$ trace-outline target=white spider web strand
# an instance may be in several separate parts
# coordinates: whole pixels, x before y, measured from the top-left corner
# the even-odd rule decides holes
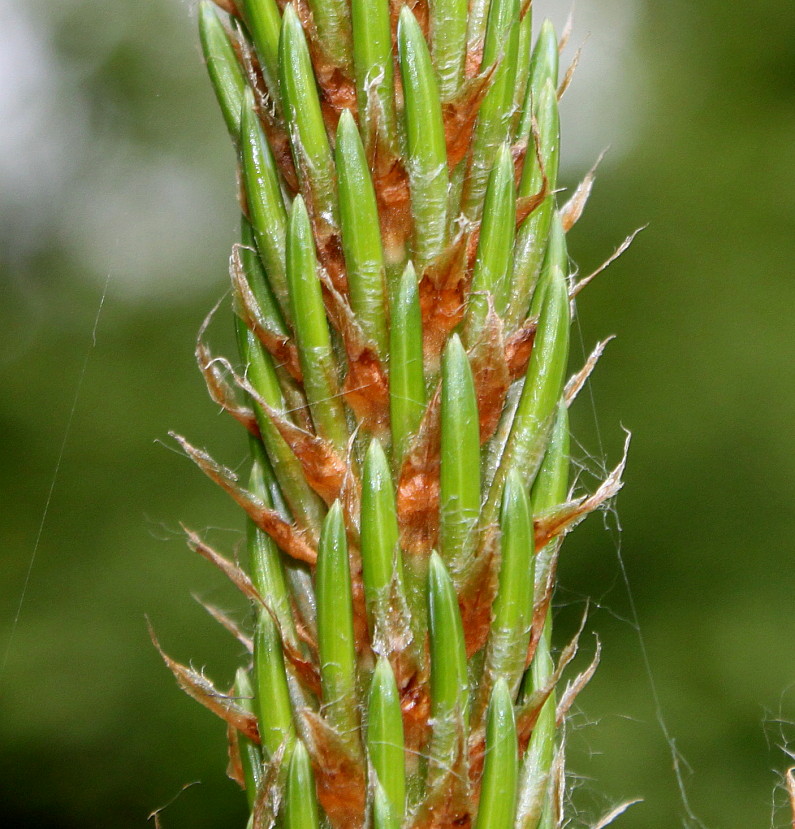
[[[11,625],[0,670],[0,679],[4,675],[29,588],[34,567],[47,521],[56,485],[59,478],[63,460],[71,432],[90,358],[96,346],[98,325],[105,302],[111,277],[109,272],[104,283],[91,334],[91,340],[86,350],[78,376],[70,410],[67,419],[41,517],[26,571],[19,599]]]
[[[643,632],[640,623],[639,615],[622,551],[621,527],[617,512],[613,509],[615,524],[610,523],[607,518],[608,512],[604,513],[605,527],[614,543],[620,574],[627,596],[631,625],[636,634],[640,653],[651,696],[657,723],[670,752],[674,776],[684,814],[683,826],[687,829],[708,829],[690,805],[683,769],[690,770],[689,765],[677,747],[676,740],[672,735],[667,723]],[[599,456],[598,464],[603,472],[607,473],[606,458],[592,383],[586,383],[590,402]],[[582,355],[585,360],[586,351],[580,319],[576,315],[575,319]],[[632,240],[639,230],[628,241]]]

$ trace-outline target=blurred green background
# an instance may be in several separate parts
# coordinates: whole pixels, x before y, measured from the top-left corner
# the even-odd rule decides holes
[[[0,582],[0,811],[8,827],[143,826],[150,811],[174,799],[162,815],[163,827],[243,827],[243,799],[226,777],[223,726],[179,692],[147,638],[148,615],[168,652],[228,684],[241,651],[190,596],[244,612],[218,574],[184,548],[177,526],[183,520],[229,550],[240,540],[241,516],[177,453],[166,434],[173,428],[235,467],[245,460],[245,441],[208,400],[192,360],[193,339],[205,312],[225,291],[226,258],[237,228],[233,156],[204,73],[195,35],[195,9],[189,1],[0,0],[0,384],[2,578]],[[679,826],[787,826],[791,820],[781,783],[795,740],[795,572],[793,324],[795,229],[795,17],[790,0],[732,4],[715,0],[579,0],[572,48],[584,42],[582,62],[563,104],[564,184],[572,187],[609,143],[586,214],[571,235],[571,254],[586,274],[638,225],[649,223],[630,251],[581,295],[571,368],[606,334],[617,334],[573,416],[581,481],[587,487],[619,459],[625,425],[634,435],[625,487],[615,511],[591,518],[565,544],[561,575],[559,639],[562,643],[591,596],[590,628],[604,643],[603,665],[578,704],[569,736],[573,826],[588,826],[621,800],[642,797],[615,825],[648,829]],[[569,4],[536,0],[537,17],[549,12],[560,28]],[[228,307],[213,327],[217,351],[230,346]],[[587,636],[580,665],[586,664],[594,645]],[[675,757],[687,797],[682,798],[674,771]],[[635,612],[654,682],[646,669]]]

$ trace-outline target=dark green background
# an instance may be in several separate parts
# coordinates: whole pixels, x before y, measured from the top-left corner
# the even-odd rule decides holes
[[[0,146],[0,386],[2,578],[0,584],[0,647],[7,658],[0,679],[0,812],[10,826],[28,827],[144,826],[147,814],[196,780],[163,814],[163,827],[243,827],[243,800],[224,776],[224,732],[218,722],[179,692],[147,639],[147,614],[169,652],[227,684],[241,649],[192,601],[191,592],[224,607],[243,609],[208,564],[192,557],[179,539],[178,521],[206,530],[217,545],[231,550],[239,540],[240,516],[172,447],[166,432],[178,429],[234,467],[245,458],[245,441],[207,399],[192,357],[193,338],[205,312],[225,290],[225,266],[236,223],[233,157],[200,63],[192,4],[173,0],[102,3],[95,0],[0,0],[2,71]],[[604,662],[576,708],[569,739],[574,825],[586,826],[622,799],[644,797],[615,825],[659,829],[689,825],[660,716],[682,755],[681,773],[692,810],[707,827],[789,825],[780,778],[795,740],[795,569],[793,563],[793,267],[795,216],[795,14],[789,0],[734,4],[715,0],[580,0],[574,44],[591,32],[574,87],[564,102],[564,184],[574,185],[603,144],[612,143],[586,214],[571,235],[571,252],[585,274],[637,226],[649,223],[631,250],[581,295],[571,366],[603,335],[618,334],[573,415],[583,485],[619,459],[624,425],[635,435],[617,515],[594,516],[566,542],[560,592],[560,642],[591,596],[590,628],[604,643]],[[18,622],[10,636],[73,402],[74,415]],[[659,699],[654,698],[617,552],[618,539]],[[229,345],[227,307],[214,327],[217,350]],[[104,306],[92,339],[100,297],[109,274]],[[560,23],[568,4],[549,4]],[[588,633],[581,665],[594,649]]]

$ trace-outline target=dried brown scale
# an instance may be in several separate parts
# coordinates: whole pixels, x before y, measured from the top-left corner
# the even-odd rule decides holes
[[[528,149],[528,141],[523,138],[511,145],[511,154],[514,166],[514,183],[518,191],[522,177],[524,165]]]
[[[236,5],[235,0],[212,0],[220,9],[233,16],[240,17],[240,13]]]
[[[291,604],[297,637],[309,650],[313,656],[314,661],[317,662],[318,648],[316,638],[311,635],[301,618],[300,614],[297,609],[297,605],[293,599]]]
[[[564,397],[566,404],[570,406],[589,378],[596,366],[603,353],[605,348],[615,337],[611,336],[602,341],[597,344],[588,358],[582,369],[570,378],[564,389]]]
[[[336,290],[344,296],[348,296],[348,283],[341,238],[339,230],[327,223],[325,219],[312,216],[312,221],[317,247],[318,258],[321,265],[329,275]]]
[[[619,246],[614,253],[593,272],[577,281],[571,288],[569,295],[572,300],[597,276],[602,273],[605,269],[623,254],[630,246],[636,237],[647,226],[642,226],[629,235]]]
[[[388,609],[385,618],[379,622],[377,618],[371,632],[371,646],[374,653],[379,656],[387,657],[393,665],[393,669],[398,688],[406,684],[407,680],[417,672],[418,662],[413,658],[415,649],[410,626],[409,612],[405,602],[401,601],[397,575],[395,575],[390,586]]]
[[[233,285],[235,309],[242,322],[256,335],[262,344],[275,360],[277,366],[283,366],[295,381],[302,382],[302,375],[297,348],[292,339],[271,329],[264,318],[246,277],[240,256],[240,247],[236,245],[230,258],[230,277]]]
[[[376,629],[372,636],[372,649],[377,655],[388,658],[393,670],[396,684],[401,700],[406,746],[409,751],[419,750],[427,740],[427,720],[430,703],[428,684],[428,660],[424,642],[416,643],[411,630],[408,609],[399,599],[396,578],[391,585],[389,610],[383,630]]]
[[[517,734],[520,750],[525,750],[542,708],[552,694],[560,680],[565,670],[575,657],[578,651],[580,638],[586,618],[584,614],[581,625],[573,638],[561,652],[555,669],[543,687],[538,689],[518,707],[516,715]]]
[[[460,721],[451,725],[456,729],[455,755],[445,768],[434,767],[433,758],[430,763],[428,793],[408,825],[413,829],[450,829],[457,827],[471,827],[474,807],[468,784],[468,776],[469,756],[467,742],[465,738],[463,725]]]
[[[483,72],[469,77],[469,79],[455,98],[442,104],[442,111],[447,151],[448,168],[454,170],[461,161],[466,158],[471,148],[471,141],[478,115],[480,104],[494,81],[497,65],[495,64]]]
[[[321,686],[319,673],[319,669],[313,661],[303,657],[299,650],[292,645],[283,636],[282,641],[283,651],[289,666],[303,687],[309,692],[317,697],[321,695]]]
[[[233,25],[224,25],[224,27],[230,43],[241,66],[245,69],[246,52],[248,51],[247,47],[241,39],[241,33],[238,22],[234,19],[237,15],[233,12],[229,22]]]
[[[152,642],[182,690],[234,728],[256,743],[260,742],[258,727],[256,717],[239,706],[227,695],[220,692],[212,683],[199,673],[171,659],[162,649],[150,625],[149,631]]]
[[[486,643],[492,619],[492,607],[498,591],[500,555],[499,550],[499,536],[496,527],[489,527],[484,532],[479,551],[469,577],[459,592],[459,607],[461,614],[465,638],[466,653],[468,658],[478,652]]]
[[[574,5],[572,5],[567,16],[564,26],[558,41],[558,51],[560,55],[563,52],[568,44],[573,30],[574,20]]]
[[[419,296],[423,330],[423,348],[425,363],[431,375],[437,372],[441,353],[448,336],[463,320],[466,298],[469,243],[468,233],[461,233],[439,258],[426,269],[419,283]]]
[[[196,348],[196,355],[197,363],[205,381],[210,398],[225,411],[238,421],[255,438],[260,438],[260,431],[253,411],[249,408],[238,404],[231,388],[224,379],[215,361],[207,348],[202,342],[198,342]]]
[[[295,194],[299,191],[298,175],[292,153],[289,134],[284,123],[277,119],[269,110],[267,106],[267,99],[260,97],[257,101],[257,113],[277,167],[290,193]]]
[[[423,32],[427,38],[429,22],[429,7],[428,0],[389,0],[391,22],[393,35],[396,32],[399,15],[403,6],[408,6],[414,15]],[[394,49],[395,54],[398,50]]]
[[[352,530],[348,527],[348,541],[353,617],[353,627],[355,644],[357,652],[360,656],[364,655],[369,662],[370,654],[370,643],[365,594],[362,573],[362,565],[360,552],[356,539],[351,538]]]
[[[569,232],[582,215],[593,187],[596,171],[605,154],[603,150],[587,174],[576,188],[570,199],[561,207],[559,211],[564,232]]]
[[[567,90],[572,80],[580,59],[582,49],[580,47],[576,52],[557,90],[557,97],[559,101]]]
[[[283,13],[287,5],[291,3],[297,14],[307,37],[317,38],[317,34],[311,10],[307,0],[276,0],[279,6],[282,13]]]
[[[581,497],[562,505],[550,514],[535,519],[535,541],[536,549],[542,549],[547,543],[571,529],[585,517],[608,501],[614,498],[623,485],[622,477],[626,463],[629,441],[628,437],[625,443],[623,460],[613,469],[594,493],[590,495]]]
[[[481,39],[472,44],[468,50],[465,59],[464,72],[466,79],[472,79],[476,77],[481,68],[483,56],[484,45],[484,41],[481,37]]]
[[[335,65],[327,56],[324,50],[315,37],[307,37],[308,45],[313,64],[320,95],[321,108],[326,128],[330,135],[335,134],[340,115],[346,109],[357,115],[357,105],[355,82],[341,67]]]
[[[401,682],[398,686],[399,690],[406,748],[409,755],[407,762],[416,764],[416,755],[411,756],[411,752],[417,752],[427,743],[429,728],[430,707],[431,703],[427,675],[418,671],[407,678],[401,677]]]
[[[255,94],[255,101],[262,101],[263,105],[270,111],[277,112],[279,108],[274,90],[269,89],[263,73],[261,64],[255,50],[246,38],[242,37],[238,40],[237,55],[247,77],[250,86]]]
[[[284,396],[286,411],[295,423],[306,431],[313,431],[314,427],[302,384],[294,380],[283,364],[276,364],[275,368],[281,389]]]
[[[326,128],[331,135],[335,133],[340,114],[346,108],[357,114],[357,102],[355,86],[349,72],[334,63],[320,42],[311,12],[307,4],[299,0],[294,5],[305,34],[319,92],[322,112]]]
[[[531,355],[537,329],[538,321],[535,317],[526,319],[519,329],[508,338],[505,345],[505,358],[508,365],[510,379],[514,381],[524,376]]]
[[[279,620],[256,589],[247,574],[237,565],[230,561],[203,542],[198,536],[183,525],[182,528],[186,535],[189,547],[220,569],[245,597],[270,615],[277,629],[281,631]],[[305,688],[316,695],[320,694],[320,683],[318,669],[311,661],[304,658],[296,647],[282,634],[281,643],[284,654],[299,680]]]
[[[217,607],[205,602],[194,594],[193,599],[204,608],[208,614],[240,642],[249,654],[253,654],[253,642],[251,638],[245,634],[237,624],[227,615]]]
[[[356,829],[363,826],[365,821],[366,785],[366,773],[362,757],[355,757],[346,743],[319,715],[307,708],[298,713],[306,736],[305,740],[311,759],[316,781],[317,796],[334,829]]]
[[[297,560],[313,565],[316,561],[317,555],[314,538],[311,543],[306,540],[307,535],[311,538],[310,532],[284,520],[276,510],[269,508],[255,496],[238,485],[236,477],[232,472],[216,463],[207,453],[192,446],[181,436],[170,433],[180,444],[187,454],[208,477],[214,481],[236,501],[262,531],[269,535],[284,552]]]
[[[519,196],[517,200],[516,223],[517,229],[529,215],[543,203],[550,191],[550,185],[546,170],[546,164],[541,151],[541,139],[539,126],[535,114],[531,114],[530,121],[530,136],[532,142],[525,139],[521,145],[524,149],[522,161],[526,160],[526,154],[532,144],[532,150],[535,156],[535,160],[542,177],[541,189],[536,193],[526,197]],[[517,167],[516,160],[516,155],[514,155],[515,175],[515,186],[519,189],[523,171],[523,163],[521,168]]]
[[[255,54],[248,49],[242,56],[244,69],[254,96],[255,109],[277,167],[288,190],[293,194],[298,191],[298,179],[292,153],[289,133],[273,94],[268,89]],[[239,187],[243,187],[240,174],[238,170]],[[247,202],[243,209],[244,214],[248,213]]]
[[[264,769],[252,812],[253,822],[253,829],[272,829],[276,824],[276,816],[278,815],[282,800],[282,788],[280,782],[286,745],[283,742],[268,762],[264,763]]]
[[[226,771],[227,777],[239,785],[241,789],[245,789],[245,778],[239,749],[238,730],[227,723],[227,745],[228,761]]]
[[[199,368],[204,378],[211,399],[244,426],[251,435],[258,438],[260,433],[253,411],[248,407],[240,405],[236,399],[233,391],[222,375],[218,363],[212,356],[204,341],[204,336],[220,304],[220,301],[205,318],[198,332],[194,354]],[[227,361],[221,359],[220,363],[228,367]]]
[[[408,176],[403,160],[386,145],[380,134],[375,134],[368,145],[368,161],[373,174],[373,182],[384,249],[388,256],[391,251],[398,251],[401,255],[392,258],[402,259],[402,253],[411,234],[412,227],[411,202]]]
[[[540,639],[542,635],[550,607],[555,584],[558,559],[559,545],[556,545],[552,555],[549,560],[548,567],[542,593],[536,600],[534,604],[530,635],[525,660],[525,668],[529,667],[535,654]]]
[[[428,554],[437,543],[440,484],[439,480],[440,422],[440,392],[438,388],[428,405],[417,433],[411,443],[400,472],[396,497],[401,549],[408,555]]]
[[[340,495],[348,466],[345,460],[339,456],[330,442],[297,426],[261,398],[253,387],[242,378],[236,377],[237,382],[266,414],[300,462],[307,484],[330,506]]]
[[[265,606],[265,601],[248,576],[238,565],[226,558],[204,542],[197,534],[181,524],[181,528],[185,534],[188,547],[218,568],[245,597],[259,606]]]
[[[361,484],[354,458],[354,442],[357,435],[353,434],[346,451],[345,473],[343,480],[339,498],[343,508],[343,512],[346,518],[346,527],[349,543],[358,549],[359,541],[361,496]]]
[[[578,696],[590,681],[594,675],[598,667],[601,656],[601,644],[597,639],[595,654],[589,666],[568,683],[556,709],[556,724],[559,728],[563,723],[568,712]]]
[[[517,199],[516,219],[516,227],[518,228],[532,212],[534,212],[544,201],[548,193],[548,180],[544,177],[542,189],[535,194],[525,197],[521,197]]]
[[[481,338],[469,352],[470,363],[472,370],[480,424],[480,439],[481,445],[491,438],[497,428],[511,379],[506,346],[503,339],[502,323],[493,308],[493,304],[490,304]]]
[[[388,434],[389,424],[388,407],[389,401],[387,380],[381,363],[374,348],[365,348],[352,359],[349,356],[349,369],[342,390],[344,398],[357,417],[361,425],[371,434],[384,436]]]
[[[341,335],[347,358],[348,370],[341,390],[344,398],[356,416],[360,425],[369,433],[385,437],[389,427],[389,392],[386,374],[374,344],[366,338],[347,301],[339,292],[326,275],[321,273],[324,299],[328,315],[335,329]]]

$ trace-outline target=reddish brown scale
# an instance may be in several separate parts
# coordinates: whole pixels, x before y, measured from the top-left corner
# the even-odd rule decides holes
[[[427,675],[418,672],[406,679],[399,687],[405,744],[408,751],[417,751],[426,744],[429,735],[430,697]]]
[[[465,158],[471,147],[471,141],[480,105],[492,83],[497,65],[491,67],[481,74],[474,76],[464,84],[461,90],[455,98],[442,104],[442,111],[447,152],[448,167],[451,171]]]
[[[542,594],[539,599],[537,596],[534,606],[531,627],[531,632],[525,659],[525,668],[529,667],[535,654],[548,614],[554,589],[557,567],[558,549],[557,546],[549,562]]]
[[[626,438],[622,461],[613,469],[594,493],[570,501],[560,506],[553,512],[537,518],[534,522],[536,549],[540,549],[552,540],[561,536],[572,528],[589,514],[616,496],[623,486],[622,478],[626,463],[630,437]]]
[[[544,201],[548,193],[548,179],[544,176],[541,190],[535,194],[525,197],[520,197],[517,199],[516,214],[516,221],[515,226],[518,229],[528,216],[538,208]]]
[[[384,436],[388,434],[389,424],[389,400],[387,380],[380,360],[373,347],[367,347],[349,356],[349,370],[343,385],[343,395],[346,402],[355,413],[360,424],[371,434]]]
[[[310,633],[305,622],[302,618],[296,602],[291,597],[291,608],[296,630],[296,634],[299,640],[304,643],[312,655],[314,661],[317,662],[318,652],[318,647],[316,639]]]
[[[438,371],[441,352],[449,335],[461,322],[464,314],[467,288],[467,249],[469,241],[467,235],[462,233],[435,262],[426,268],[419,283],[419,297],[423,329],[423,350],[426,367],[431,376]]]
[[[321,105],[322,112],[327,131],[332,135],[336,134],[337,125],[342,111],[346,109],[351,111],[355,115],[357,111],[356,89],[353,81],[339,68],[330,64],[322,65],[315,63],[317,79],[320,91]]]
[[[466,651],[468,658],[480,650],[486,643],[492,619],[492,607],[498,591],[499,583],[499,544],[497,527],[489,527],[484,532],[478,555],[466,583],[459,592],[458,598],[464,632]]]
[[[288,419],[257,397],[257,402],[263,409],[284,440],[289,446],[301,464],[305,479],[310,486],[324,501],[327,505],[331,505],[340,495],[347,470],[347,464],[337,453],[331,443],[296,426]],[[253,397],[257,393],[246,383],[246,388]]]
[[[481,67],[483,57],[484,43],[482,38],[469,46],[465,59],[464,71],[466,79],[471,79],[476,77]]]
[[[427,39],[429,23],[429,9],[428,0],[389,0],[391,23],[394,38],[400,13],[403,6],[408,6],[414,15],[421,28],[423,33]]]
[[[524,163],[526,157],[528,146],[528,141],[521,139],[516,144],[511,145],[511,151],[514,167],[514,183],[518,191],[523,173]]]
[[[490,303],[481,338],[469,352],[479,416],[481,444],[485,443],[496,431],[511,380],[509,367],[506,357],[506,347],[504,342],[502,322]]]
[[[351,581],[354,639],[357,653],[369,656],[370,646],[370,640],[367,617],[367,612],[362,571],[361,555],[358,545],[358,538],[354,538],[350,523],[346,521],[348,540],[350,576]]]
[[[417,433],[412,440],[402,466],[398,482],[396,499],[401,549],[408,555],[428,555],[437,542],[438,536],[440,486],[439,474],[440,460],[440,392],[438,388],[424,414]]]
[[[209,615],[230,633],[233,637],[237,639],[249,654],[253,654],[253,642],[250,636],[244,633],[238,625],[227,615],[217,607],[204,601],[194,594],[192,598],[206,610]]]
[[[284,655],[294,674],[305,689],[315,696],[319,697],[321,693],[321,685],[319,669],[313,661],[304,657],[296,647],[291,644],[288,640],[282,637],[282,644]]]
[[[227,747],[228,761],[226,769],[227,777],[237,784],[240,788],[245,790],[246,785],[239,747],[238,730],[227,723]]]
[[[253,411],[249,408],[238,404],[231,388],[224,378],[217,364],[213,361],[212,356],[206,346],[202,342],[197,342],[196,353],[197,363],[205,381],[210,398],[225,411],[243,425],[254,438],[260,438],[260,431]]]
[[[236,5],[235,0],[212,0],[220,9],[229,14],[236,17],[241,17],[240,13]]]
[[[467,828],[471,826],[475,809],[468,783],[468,772],[469,754],[463,727],[459,731],[455,753],[451,763],[443,769],[438,768],[430,770],[436,772],[426,795],[410,825],[412,829],[453,829],[457,827]]]
[[[295,159],[300,191],[303,198],[310,218],[317,256],[321,268],[329,277],[334,288],[343,296],[348,296],[347,278],[340,229],[337,224],[337,219],[323,214],[316,204],[310,183],[312,179],[305,167],[302,155],[298,152],[298,159]]]
[[[305,34],[317,85],[320,96],[321,107],[326,128],[331,135],[335,134],[338,120],[343,109],[350,109],[355,114],[357,110],[356,91],[354,81],[346,69],[335,64],[321,44],[317,32],[308,4],[302,0],[295,0],[294,5]]]
[[[264,503],[250,492],[239,486],[236,476],[229,470],[216,463],[207,453],[192,446],[181,436],[170,433],[180,444],[186,453],[208,477],[216,483],[239,504],[261,530],[270,536],[284,552],[297,560],[313,565],[316,561],[317,554],[315,546],[317,539],[313,538],[310,532],[286,521],[276,510],[266,507]]]
[[[389,394],[387,376],[374,344],[366,338],[349,304],[329,278],[321,274],[326,309],[334,327],[341,336],[347,357],[348,371],[342,387],[342,393],[346,402],[355,414],[360,425],[372,435],[386,436],[389,426]]]
[[[254,742],[259,743],[260,739],[256,717],[239,706],[227,695],[218,690],[212,683],[201,674],[171,659],[162,649],[150,625],[149,631],[151,640],[167,666],[173,674],[178,684],[187,694],[221,718],[229,725],[242,733]]]
[[[287,745],[284,741],[272,756],[268,762],[264,763],[263,773],[252,811],[252,829],[271,829],[275,826],[282,800],[283,790],[281,785],[282,775],[282,766]]]
[[[537,328],[538,319],[534,317],[526,320],[519,329],[508,338],[505,345],[505,357],[511,381],[515,381],[524,375],[531,355]]]
[[[375,127],[368,143],[368,161],[372,174],[384,250],[388,255],[395,250],[400,254],[404,249],[412,231],[411,201],[408,175],[401,158],[388,147]]]
[[[366,797],[366,771],[362,757],[355,755],[341,737],[316,713],[307,708],[298,713],[302,721],[302,735],[311,758],[319,801],[331,824],[336,829],[358,829],[364,825]]]
[[[277,167],[290,193],[295,194],[298,190],[298,177],[292,154],[289,134],[283,122],[277,119],[259,99],[257,105],[257,112]]]
[[[590,681],[595,673],[600,661],[601,655],[601,644],[597,639],[595,655],[588,667],[568,683],[556,709],[556,727],[561,728],[567,714],[577,697]]]
[[[274,359],[277,366],[284,367],[291,377],[298,382],[303,381],[298,351],[294,341],[288,336],[277,333],[270,328],[263,316],[253,292],[246,278],[240,257],[240,247],[235,245],[230,261],[230,275],[234,293],[235,309],[242,322],[251,330]]]
[[[200,555],[219,569],[246,598],[260,607],[264,607],[265,603],[263,598],[257,590],[249,577],[239,566],[216,551],[208,545],[194,532],[188,529],[184,524],[180,526],[186,536],[186,542],[189,548]]]
[[[522,754],[526,749],[534,727],[543,706],[556,687],[564,671],[578,653],[579,640],[588,614],[584,614],[580,627],[571,641],[566,646],[561,653],[554,671],[545,684],[534,692],[517,708],[516,717],[517,737],[520,750]],[[590,678],[595,667],[593,661],[590,667],[575,679],[575,685],[579,691],[588,680],[581,684],[577,681],[584,677]],[[595,660],[598,664],[600,649],[597,643],[597,650]],[[566,702],[569,706],[574,702],[572,698]]]

